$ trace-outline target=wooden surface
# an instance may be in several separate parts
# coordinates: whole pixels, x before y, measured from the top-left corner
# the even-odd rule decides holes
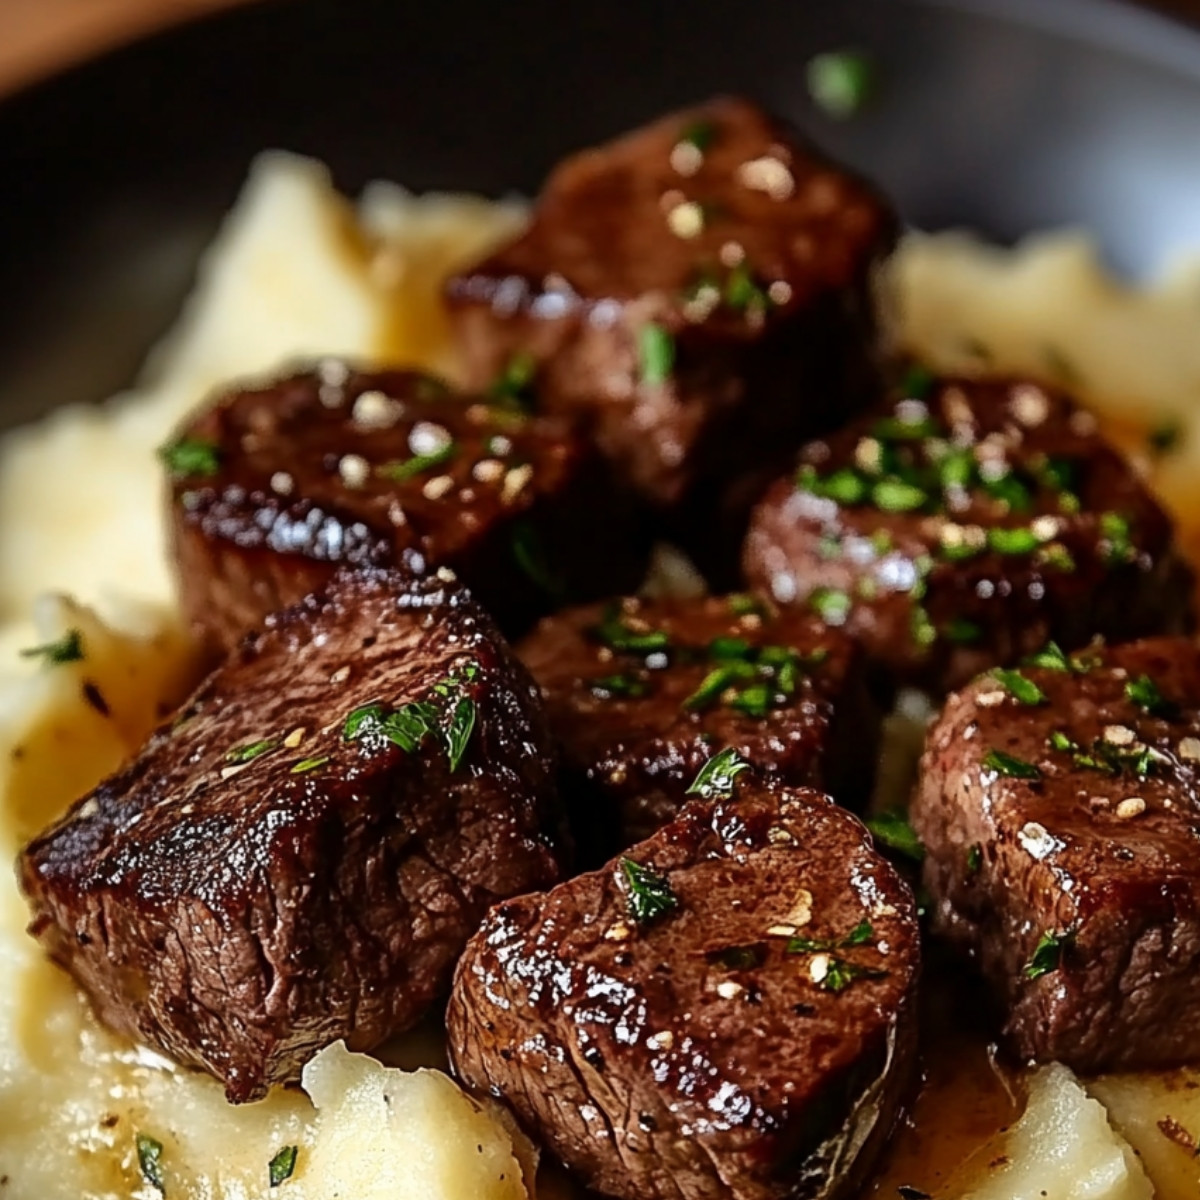
[[[69,64],[143,33],[199,14],[251,0],[0,0],[0,94]],[[1200,0],[1158,0],[1157,7],[1200,21]]]

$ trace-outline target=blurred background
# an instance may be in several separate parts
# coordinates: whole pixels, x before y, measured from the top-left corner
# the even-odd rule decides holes
[[[207,12],[262,0],[0,0],[0,93],[12,91],[23,84],[142,34]],[[1150,6],[1200,21],[1200,0],[1155,0]],[[351,8],[355,0],[345,0],[345,8]]]

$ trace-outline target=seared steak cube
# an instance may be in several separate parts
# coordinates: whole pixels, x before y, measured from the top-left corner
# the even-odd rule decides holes
[[[515,408],[451,395],[436,381],[408,372],[353,373],[336,361],[266,386],[235,389],[195,417],[164,452],[172,477],[172,523],[184,604],[191,618],[225,648],[268,615],[323,586],[339,565],[398,565],[421,572],[444,564],[456,571],[505,630],[519,630],[570,595],[585,600],[637,582],[643,562],[629,506],[612,486],[606,465],[558,420],[529,417]]]
[[[934,896],[934,929],[972,956],[1007,1008],[1007,1036],[1021,1058],[1062,1061],[1082,1072],[1157,1068],[1200,1060],[1200,682],[1200,651],[1190,639],[1160,638],[1068,656],[1053,646],[1037,656],[1039,666],[985,675],[952,698],[929,734],[910,819],[926,845],[925,882]]]
[[[478,607],[458,585],[434,576],[412,585],[387,571],[339,575],[328,590],[271,619],[198,689],[175,722],[157,731],[135,761],[74,806],[62,821],[28,847],[21,858],[21,880],[34,912],[32,931],[80,984],[107,1025],[219,1078],[232,1101],[255,1100],[272,1084],[296,1080],[306,1059],[337,1038],[365,1051],[415,1022],[445,990],[461,948],[493,901],[555,881],[558,867],[549,831],[557,819],[549,751],[535,686]]]
[[[537,373],[539,404],[582,422],[638,490],[661,508],[691,508],[692,534],[712,546],[715,531],[699,515],[715,512],[731,479],[782,464],[800,441],[842,421],[865,400],[874,381],[877,270],[894,245],[897,218],[876,192],[749,102],[726,98],[668,116],[610,143],[561,162],[544,187],[527,233],[448,283],[447,298],[472,387],[505,386],[513,371]]]
[[[909,889],[873,848],[859,821],[815,791],[760,784],[742,776],[737,797],[688,805],[677,820],[600,871],[576,877],[551,891],[502,903],[494,908],[459,963],[447,1017],[452,1064],[466,1084],[505,1099],[525,1127],[589,1186],[621,1200],[688,1200],[728,1195],[743,1200],[855,1197],[896,1120],[914,1065],[914,1004],[920,951],[915,906]]]
[[[773,485],[754,513],[744,549],[745,577],[779,603],[807,609],[844,628],[899,681],[939,689],[954,687],[991,665],[1014,662],[1052,638],[1070,650],[1097,635],[1126,638],[1190,628],[1193,580],[1174,547],[1169,519],[1116,451],[1096,434],[1094,419],[1059,392],[1020,380],[936,379],[914,368],[885,409],[803,450],[797,472]]]
[[[564,763],[563,790],[584,858],[600,863],[618,849],[648,836],[682,808],[688,786],[715,746],[730,746],[785,783],[818,787],[851,806],[865,800],[874,766],[878,718],[864,685],[861,656],[851,639],[804,614],[781,614],[772,606],[747,595],[682,601],[621,600],[569,610],[545,619],[517,650],[541,687],[549,721]]]

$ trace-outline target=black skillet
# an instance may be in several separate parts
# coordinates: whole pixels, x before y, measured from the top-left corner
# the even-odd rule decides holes
[[[559,154],[719,89],[745,91],[798,119],[833,150],[871,173],[897,198],[908,220],[925,227],[966,224],[1002,239],[1065,222],[1091,228],[1118,267],[1150,271],[1175,249],[1200,246],[1200,34],[1112,0],[664,0],[422,0],[277,0],[178,28],[55,78],[0,104],[0,423],[26,420],[62,402],[100,398],[128,382],[148,344],[169,325],[188,286],[197,256],[231,202],[251,157],[264,146],[282,146],[325,158],[345,189],[382,175],[418,188],[532,189]],[[879,64],[881,87],[871,111],[842,124],[813,109],[805,88],[805,62],[814,52],[849,46],[869,51]]]

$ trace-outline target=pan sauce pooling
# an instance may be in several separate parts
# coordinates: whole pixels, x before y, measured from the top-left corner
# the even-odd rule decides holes
[[[360,240],[346,239],[344,213],[317,170],[290,159],[267,160],[212,259],[205,287],[160,363],[157,382],[106,415],[68,414],[11,439],[0,478],[0,551],[10,616],[23,617],[31,594],[46,587],[73,588],[92,601],[101,587],[137,578],[147,599],[170,603],[157,523],[157,473],[149,452],[209,385],[295,353],[333,351],[365,359],[447,361],[431,299],[437,278],[513,228],[519,217],[478,202],[412,201],[389,189],[375,189],[364,203]],[[362,1155],[421,1164],[398,1177],[341,1179],[351,1195],[520,1196],[514,1155],[523,1152],[503,1127],[430,1091],[441,1126],[422,1116],[418,1093],[380,1139],[369,1068],[339,1063],[305,1081],[322,1111],[318,1117],[300,1095],[279,1094],[251,1109],[229,1109],[206,1079],[167,1071],[150,1056],[134,1056],[96,1026],[20,932],[25,914],[11,889],[5,895],[3,952],[21,981],[3,1010],[0,1160],[12,1195],[126,1194],[138,1182],[134,1130],[157,1139],[174,1194],[244,1195],[261,1191],[265,1166],[284,1146],[300,1145],[299,1167],[287,1186],[293,1195],[333,1195],[337,1170]],[[968,338],[1003,366],[1044,367],[1047,342],[1087,380],[1107,376],[1103,347],[1087,343],[1090,312],[1134,342],[1167,345],[1157,356],[1130,352],[1121,365],[1172,362],[1179,374],[1126,380],[1121,389],[1159,419],[1188,412],[1187,380],[1197,378],[1195,339],[1163,332],[1186,327],[1170,287],[1147,298],[1122,297],[1097,285],[1061,247],[1000,261],[954,244],[919,239],[900,251],[900,275],[917,301],[906,306],[908,340],[934,352],[960,354]],[[961,1056],[966,1080],[935,1057],[934,1077],[951,1077],[922,1101],[915,1134],[900,1139],[891,1185],[908,1182],[945,1195],[1132,1198],[1150,1195],[1142,1170],[1097,1103],[1065,1072],[1049,1069],[1032,1078],[1029,1119],[1010,1137],[989,1140],[989,1122],[1010,1123],[1019,1107],[991,1082],[979,1047]],[[5,756],[4,831],[10,850],[140,744],[159,700],[169,703],[186,689],[188,658],[169,613],[141,618],[155,640],[110,633],[75,611],[44,613],[43,643],[82,627],[87,657],[9,689],[5,733],[21,757]],[[1177,1075],[1168,1080],[1108,1079],[1093,1086],[1164,1196],[1194,1196],[1200,1177],[1183,1139],[1200,1125],[1196,1093]],[[1025,303],[997,313],[978,297],[1007,296],[1042,271],[1069,294],[1038,326],[1021,331]],[[944,329],[938,306],[967,277],[980,324],[955,311],[963,343],[932,346],[930,332]],[[63,505],[63,480],[77,480],[95,527],[64,529],[42,494]],[[117,719],[106,721],[80,696],[85,681],[97,686]],[[980,1113],[953,1099],[963,1087],[996,1100]],[[465,1178],[473,1160],[460,1147],[488,1146],[487,1171]],[[1182,456],[1161,459],[1162,478],[1169,486]],[[973,1166],[949,1179],[967,1149],[977,1150]],[[421,1087],[419,1078],[389,1080],[389,1090]],[[67,747],[74,778],[53,779],[66,754]],[[1128,411],[1100,392],[1106,416]],[[32,645],[29,633],[13,630],[10,645]],[[275,274],[280,258],[293,277]]]

